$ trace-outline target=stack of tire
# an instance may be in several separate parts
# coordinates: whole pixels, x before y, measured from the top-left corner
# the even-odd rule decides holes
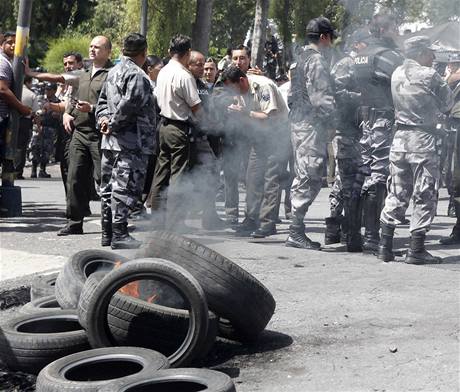
[[[243,342],[254,341],[264,329],[274,312],[275,302],[268,290],[251,275],[223,256],[190,239],[167,232],[152,232],[149,240],[136,256],[136,260],[129,260],[115,253],[97,250],[87,250],[74,254],[59,273],[37,279],[32,285],[31,292],[32,301],[21,309],[21,314],[2,324],[0,330],[0,359],[11,369],[39,375],[37,381],[37,392],[96,391],[142,391],[150,389],[157,391],[189,390],[234,391],[233,381],[224,374],[203,369],[181,369],[206,356],[218,336]],[[126,284],[144,280],[166,281],[181,294],[169,301],[149,303],[119,291]],[[176,369],[163,370],[170,366]]]

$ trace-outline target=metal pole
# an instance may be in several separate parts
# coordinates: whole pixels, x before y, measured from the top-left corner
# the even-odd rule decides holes
[[[14,162],[16,154],[20,114],[16,111],[12,109],[9,126],[6,132],[5,145],[5,155],[2,168],[1,207],[0,215],[15,216],[21,215],[21,195],[20,188],[14,186]],[[26,49],[28,43],[33,0],[20,0],[19,7],[16,34],[16,39],[13,64],[14,81],[13,92],[19,101],[22,97],[22,89],[24,77],[24,67],[23,63]]]
[[[145,38],[147,34],[147,25],[148,5],[148,0],[141,0],[141,15],[140,30],[140,34],[142,34]]]

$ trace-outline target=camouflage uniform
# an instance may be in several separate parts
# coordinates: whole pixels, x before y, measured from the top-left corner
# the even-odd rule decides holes
[[[148,158],[154,151],[155,114],[154,107],[154,100],[149,80],[143,71],[128,57],[122,57],[120,63],[110,70],[107,77],[107,81],[100,95],[96,111],[96,116],[99,123],[104,117],[110,120],[108,126],[111,134],[103,136],[101,145],[102,153],[101,169],[102,173],[101,184],[101,196],[102,214],[110,218],[113,213],[113,224],[126,224],[130,209],[135,207],[142,193],[145,177]]]
[[[402,63],[403,58],[397,50],[393,40],[387,39],[368,38],[367,47],[358,53],[355,59],[354,74],[363,103],[358,112],[358,121],[361,125],[362,131],[362,136],[360,141],[362,157],[367,176],[362,189],[364,200],[364,219],[365,229],[364,249],[373,251],[377,248],[379,237],[379,218],[385,195],[386,183],[389,173],[389,155],[392,137],[392,128],[394,120],[394,113],[391,92],[391,76],[396,67]]]
[[[452,103],[452,94],[447,84],[434,69],[423,66],[411,59],[407,59],[393,74],[391,85],[396,114],[397,129],[391,146],[390,159],[390,173],[391,177],[388,183],[388,194],[381,216],[381,221],[390,227],[402,223],[411,198],[414,202],[413,213],[411,218],[410,231],[428,230],[436,212],[440,174],[439,157],[436,150],[437,141],[436,128],[436,120],[441,113],[448,111]]]
[[[291,66],[291,89],[288,96],[288,102],[290,107],[291,137],[294,153],[294,166],[295,176],[291,190],[292,214],[298,220],[303,222],[304,217],[308,209],[320,191],[322,182],[322,176],[327,157],[327,149],[328,129],[334,127],[330,121],[335,109],[335,104],[328,65],[318,50],[314,46],[310,45],[305,47],[298,62]]]

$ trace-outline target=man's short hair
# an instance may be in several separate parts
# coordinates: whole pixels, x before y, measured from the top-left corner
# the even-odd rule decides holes
[[[63,58],[71,57],[71,56],[75,57],[75,61],[78,63],[80,63],[84,60],[83,59],[82,55],[78,52],[72,51],[68,51],[70,52],[66,52],[63,54]]]
[[[240,68],[235,65],[231,65],[224,71],[223,72],[221,78],[224,83],[226,82],[235,83],[239,83],[241,77],[242,78],[247,78],[247,75]]]
[[[0,43],[0,45],[4,43],[7,39],[7,38],[11,37],[15,37],[16,36],[16,32],[14,31],[5,31],[7,32],[3,32],[3,39]]]
[[[250,48],[242,44],[239,45],[232,49],[232,57],[233,55],[233,51],[238,50],[245,50],[247,55],[250,60],[251,56],[251,52]]]
[[[154,55],[148,55],[146,59],[146,65],[150,67],[154,67],[159,64],[163,64],[163,63],[162,59],[158,56]]]
[[[207,59],[206,57],[205,63],[213,63],[216,67],[217,69],[217,64],[216,60],[212,57],[208,57]]]
[[[171,40],[169,46],[169,51],[171,55],[178,55],[181,57],[185,55],[190,50],[192,46],[192,42],[190,37],[180,34],[176,34]]]
[[[127,35],[124,40],[122,52],[124,56],[134,57],[143,53],[144,53],[147,47],[147,42],[146,38],[142,35],[138,33],[132,33]]]

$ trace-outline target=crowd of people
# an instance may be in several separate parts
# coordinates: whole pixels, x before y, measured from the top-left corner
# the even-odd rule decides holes
[[[215,230],[231,227],[238,236],[266,237],[276,234],[282,199],[287,219],[291,221],[286,247],[319,250],[322,245],[306,236],[305,218],[323,184],[328,155],[332,151],[336,167],[335,180],[330,196],[330,216],[326,218],[325,244],[344,243],[348,252],[369,252],[386,262],[394,260],[393,239],[395,226],[406,222],[406,211],[412,199],[413,209],[410,221],[411,239],[405,262],[412,264],[439,263],[440,259],[425,251],[425,238],[436,212],[441,176],[441,149],[448,130],[460,129],[460,61],[453,60],[441,76],[433,67],[435,48],[426,36],[414,36],[405,40],[402,52],[396,44],[397,27],[391,15],[377,14],[370,23],[342,40],[342,51],[333,48],[338,35],[328,18],[320,17],[311,20],[306,27],[306,46],[298,48],[288,76],[280,77],[252,66],[250,49],[242,45],[233,47],[219,63],[194,49],[190,37],[178,34],[171,39],[167,58],[149,55],[145,37],[134,32],[124,39],[121,59],[112,65],[110,39],[102,36],[93,37],[89,49],[90,66],[85,68],[81,54],[72,51],[63,55],[63,74],[34,72],[25,64],[26,75],[22,103],[11,92],[15,33],[5,33],[2,39],[0,61],[0,127],[3,136],[11,109],[21,113],[16,172],[22,178],[30,131],[36,129],[32,138],[32,176],[48,177],[46,170],[54,138],[66,194],[67,224],[58,232],[59,236],[82,234],[84,218],[90,215],[89,201],[99,197],[101,201],[102,244],[116,249],[137,248],[142,244],[128,233],[128,219],[150,219],[152,229],[165,229],[184,233],[192,229],[186,225],[187,214],[199,212],[204,230]],[[450,237],[440,240],[444,244],[460,244],[460,184],[459,139],[457,135],[453,196],[457,221]],[[46,102],[39,105],[30,85],[33,79],[45,82]],[[223,185],[225,220],[216,213],[216,196]],[[240,184],[244,184],[246,201],[243,221],[239,210]]]

